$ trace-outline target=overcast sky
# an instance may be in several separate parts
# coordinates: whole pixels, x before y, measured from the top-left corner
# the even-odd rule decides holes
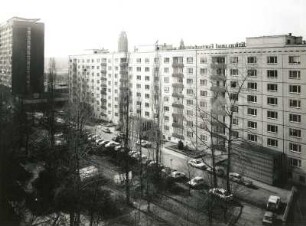
[[[40,18],[45,24],[45,56],[61,57],[78,53],[85,49],[99,48],[104,47],[113,51],[117,49],[117,42],[120,31],[126,30],[131,50],[134,45],[145,45],[154,44],[157,39],[161,43],[168,43],[177,46],[182,38],[186,45],[198,45],[216,43],[234,43],[240,41],[245,41],[245,37],[260,36],[264,35],[293,33],[293,35],[306,36],[306,1],[302,0],[112,0],[108,1],[102,0],[7,0],[1,2],[0,11],[0,21],[3,22],[14,16],[33,18]]]

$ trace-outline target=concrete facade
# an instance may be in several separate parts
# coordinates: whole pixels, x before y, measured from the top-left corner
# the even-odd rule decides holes
[[[182,140],[191,146],[196,144],[199,148],[203,143],[210,143],[210,134],[205,127],[205,118],[212,109],[217,110],[215,105],[216,93],[221,94],[227,92],[234,95],[237,91],[239,84],[243,85],[237,101],[238,113],[234,114],[233,127],[238,137],[252,143],[277,151],[286,155],[288,160],[288,177],[297,183],[306,184],[306,140],[305,136],[306,130],[304,126],[306,118],[306,109],[302,106],[306,105],[306,46],[301,37],[287,35],[247,38],[246,43],[239,43],[231,45],[212,45],[196,47],[184,47],[184,49],[176,49],[165,45],[160,47],[158,51],[136,49],[128,54],[129,80],[132,96],[132,114],[136,114],[137,106],[140,100],[144,118],[154,120],[154,112],[152,98],[154,71],[158,70],[160,78],[161,111],[162,119],[162,132],[165,139],[177,142]],[[70,85],[72,97],[80,92],[80,86],[76,81],[87,80],[88,84],[87,88],[92,97],[92,103],[97,117],[118,123],[118,96],[120,81],[120,59],[127,57],[122,53],[114,53],[105,52],[86,55],[70,56]],[[106,89],[106,104],[102,105],[102,91]],[[84,67],[93,71],[88,74],[81,73]],[[227,137],[226,131],[217,131]],[[156,58],[159,62],[158,67],[154,63]]]
[[[28,19],[16,17],[13,17],[5,23],[0,26],[0,83],[10,88],[12,93],[16,95],[28,95],[43,93],[44,56],[44,24],[37,21],[37,19]]]

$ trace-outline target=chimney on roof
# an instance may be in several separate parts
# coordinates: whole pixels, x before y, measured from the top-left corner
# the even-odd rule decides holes
[[[292,33],[287,34],[290,36],[292,36]]]

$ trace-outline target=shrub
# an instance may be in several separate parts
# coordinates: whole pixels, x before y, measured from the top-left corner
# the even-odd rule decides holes
[[[178,143],[178,148],[179,150],[183,150],[184,149],[184,145],[182,141],[180,140]]]

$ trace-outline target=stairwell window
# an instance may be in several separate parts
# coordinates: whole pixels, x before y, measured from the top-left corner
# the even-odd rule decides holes
[[[251,69],[247,70],[247,76],[250,77],[256,77],[257,75],[257,70],[255,69]]]
[[[200,64],[204,64],[207,63],[207,57],[201,57],[200,60]]]
[[[270,105],[277,105],[278,100],[276,99],[278,98],[272,97],[267,97],[267,104]]]
[[[278,112],[274,111],[267,111],[267,118],[270,119],[277,119],[278,117]]]
[[[170,62],[170,58],[164,58],[164,63],[169,63]]]
[[[248,122],[248,128],[255,129],[257,129],[257,122],[249,121]]]
[[[267,131],[271,133],[277,133],[278,131],[278,126],[274,125],[272,125],[268,124],[267,127]]]
[[[277,64],[277,56],[268,56],[267,59],[267,64]]]
[[[233,64],[237,64],[238,62],[238,57],[230,57],[230,63]]]
[[[297,114],[289,114],[289,121],[291,122],[295,122],[300,123],[301,121],[301,115]]]
[[[289,135],[292,137],[301,138],[301,130],[299,129],[289,128]]]
[[[301,166],[301,160],[293,158],[289,158],[290,162],[289,160],[291,166],[293,167],[297,167],[300,168]]]
[[[271,92],[276,92],[277,90],[277,84],[273,84],[269,83],[271,84],[267,84],[267,90]]]
[[[289,64],[300,64],[301,61],[300,56],[289,56]]]
[[[247,58],[247,63],[250,64],[254,64],[258,61],[257,60],[255,56],[251,56]]]
[[[257,135],[252,134],[248,134],[248,140],[253,142],[257,142]]]
[[[267,70],[267,77],[269,78],[276,79],[278,75],[278,71],[276,70]]]
[[[187,95],[193,95],[193,89],[187,89]]]
[[[290,70],[289,73],[289,79],[300,79],[300,71],[296,70]]]
[[[289,149],[292,153],[293,152],[301,153],[301,145],[300,144],[292,143],[290,141],[289,145]]]
[[[257,90],[257,83],[255,82],[248,82],[248,89],[253,90]]]
[[[295,94],[300,94],[301,92],[301,86],[299,85],[289,85],[289,92]]]
[[[207,68],[200,68],[200,74],[203,75],[207,75]]]
[[[278,145],[278,140],[276,139],[268,138],[267,140],[267,144],[268,146],[277,147]]]
[[[187,64],[192,64],[193,62],[193,57],[187,57]]]
[[[299,100],[294,99],[290,99],[289,102],[290,109],[291,108],[300,108],[301,106],[301,101]]]
[[[238,69],[230,69],[230,75],[233,76],[237,76],[238,74]]]
[[[257,109],[253,108],[248,108],[247,110],[247,114],[253,116],[257,116]]]
[[[207,91],[205,91],[201,90],[200,93],[201,96],[207,96]]]
[[[247,95],[247,101],[250,103],[257,103],[257,96],[253,95]]]

